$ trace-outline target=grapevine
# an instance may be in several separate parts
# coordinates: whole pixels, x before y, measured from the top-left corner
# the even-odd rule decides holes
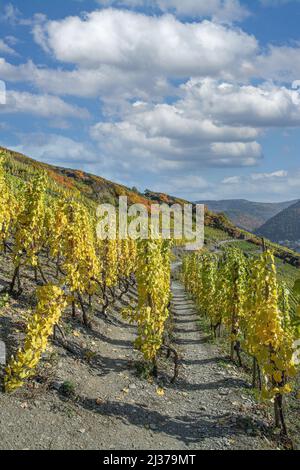
[[[20,279],[20,270],[21,266],[28,265],[41,272],[42,277],[44,277],[40,267],[39,256],[44,245],[46,233],[45,230],[45,201],[46,179],[45,174],[39,174],[31,181],[28,184],[25,191],[25,204],[23,209],[20,213],[16,222],[14,252],[14,261],[15,269],[10,290],[13,291],[16,281],[18,281],[19,291],[21,290]]]
[[[223,324],[231,345],[231,357],[233,361],[235,352],[241,366],[241,350],[252,356],[254,361],[254,375],[253,384],[255,384],[255,374],[259,372],[259,386],[263,398],[274,401],[276,424],[282,427],[283,432],[287,434],[283,410],[283,397],[292,391],[291,381],[295,377],[297,370],[294,360],[295,354],[295,341],[299,336],[299,327],[292,320],[291,294],[285,284],[279,285],[277,277],[274,255],[268,250],[263,253],[256,259],[247,260],[241,251],[233,249],[228,251],[218,259],[209,253],[200,253],[186,256],[183,261],[182,278],[187,291],[191,293],[197,304],[201,313],[209,317],[214,331],[216,326]]]
[[[37,291],[38,304],[35,310],[29,319],[27,327],[27,333],[23,349],[19,350],[15,358],[12,358],[6,370],[5,383],[5,388],[6,392],[11,392],[22,386],[25,380],[33,375],[42,355],[47,350],[48,339],[52,333],[55,325],[59,322],[62,312],[66,305],[65,295],[61,289],[52,285],[40,287]]]
[[[10,233],[11,226],[14,219],[14,214],[16,211],[16,202],[14,196],[7,183],[5,176],[4,166],[4,162],[3,158],[0,158],[0,250],[6,249],[7,245],[7,241],[9,237]]]
[[[138,327],[138,337],[135,344],[138,349],[142,352],[146,360],[152,362],[154,374],[156,373],[157,361],[157,355],[163,343],[163,336],[166,321],[169,315],[169,305],[171,296],[170,291],[170,251],[169,242],[160,239],[158,240],[138,240],[137,247],[136,274],[138,294],[138,305],[136,309],[125,310],[124,314],[132,322],[136,322]]]

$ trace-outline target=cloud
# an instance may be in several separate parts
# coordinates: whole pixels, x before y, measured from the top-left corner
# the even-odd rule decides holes
[[[154,100],[161,100],[167,94],[172,94],[173,88],[167,80],[162,77],[156,77],[146,73],[133,70],[121,73],[110,67],[103,67],[97,70],[89,69],[77,69],[71,70],[53,69],[36,66],[31,60],[23,64],[15,65],[11,64],[4,59],[0,59],[0,75],[2,79],[12,83],[25,82],[30,83],[43,92],[65,96],[74,96],[92,98],[99,97],[104,101],[112,103],[130,99],[137,96],[143,99],[148,99],[150,95]]]
[[[207,200],[215,200],[245,198],[254,201],[258,200],[267,202],[276,201],[299,199],[300,169],[295,169],[293,172],[285,170],[278,170],[273,172],[259,173],[251,173],[247,175],[239,175],[229,176],[219,180],[212,182],[203,177],[199,171],[187,172],[179,176],[169,175],[168,178],[164,176],[157,182],[152,185],[153,189],[157,191],[162,191],[179,196],[192,201]]]
[[[219,166],[222,164],[225,166],[234,166],[232,165],[248,166],[255,165],[262,156],[262,152],[261,145],[256,142],[218,142],[212,144],[211,148],[212,154],[218,157],[218,161],[217,162]]]
[[[53,69],[36,65],[31,61],[18,65],[14,65],[0,57],[0,75],[2,79],[13,82],[29,82],[39,89],[52,94],[88,97],[94,97],[98,96],[107,101],[118,100],[128,100],[134,98],[147,99],[151,96],[154,101],[162,100],[164,96],[173,96],[178,94],[178,89],[172,84],[172,80],[181,78],[193,84],[207,77],[239,83],[248,81],[253,78],[272,80],[291,83],[300,78],[300,46],[293,47],[285,46],[279,47],[271,46],[265,53],[261,54],[257,51],[245,59],[242,74],[234,60],[234,50],[232,57],[228,57],[227,64],[231,61],[230,70],[225,70],[225,56],[221,61],[217,61],[217,54],[212,60],[215,65],[204,62],[187,65],[185,70],[183,64],[172,68],[166,64],[162,65],[158,62],[151,65],[143,67],[136,56],[137,63],[130,66],[126,69],[116,65],[102,65],[96,68],[77,65],[73,70],[60,68]],[[243,88],[244,96],[247,92],[250,98],[251,85]],[[239,45],[241,56],[243,53],[242,39]],[[176,52],[172,61],[176,64]],[[127,61],[129,65],[130,59],[129,57]],[[269,101],[265,96],[265,102]],[[190,81],[191,76],[195,77]],[[261,93],[261,101],[263,97]]]
[[[8,54],[12,55],[16,55],[16,52],[2,39],[0,39],[0,53]]]
[[[285,178],[288,176],[288,172],[284,170],[279,170],[274,172],[268,173],[255,173],[251,175],[251,179],[254,181],[268,180],[272,179],[274,180],[280,178]]]
[[[62,63],[61,67],[49,68],[36,65],[31,61],[14,65],[4,59],[0,59],[0,74],[2,79],[13,82],[29,82],[44,93],[85,97],[97,97],[116,108],[123,102],[137,98],[143,100],[164,101],[165,96],[177,96],[179,89],[174,84],[174,80],[184,81],[193,76],[232,79],[248,77],[253,57],[257,53],[258,44],[255,38],[237,29],[207,21],[191,24],[182,22],[170,15],[151,17],[134,12],[110,10],[92,12],[84,17],[68,17],[60,21],[46,21],[42,19],[33,26],[35,40],[49,53]]]
[[[5,37],[6,42],[10,45],[14,46],[19,43],[18,37],[17,39],[16,37],[12,35],[9,35]]]
[[[0,63],[0,70],[12,78],[29,80],[48,93],[73,94],[79,96],[95,96],[100,95],[108,102],[107,96],[117,95],[124,99],[152,96],[159,99],[165,94],[173,95],[173,90],[167,91],[171,81],[175,79],[187,80],[192,77],[207,77],[227,80],[248,81],[254,78],[291,82],[300,78],[300,48],[299,43],[281,46],[267,45],[263,51],[254,37],[241,30],[206,20],[193,23],[186,23],[170,15],[156,16],[149,16],[126,10],[105,9],[87,14],[82,17],[76,16],[57,21],[47,21],[45,17],[40,15],[34,20],[33,31],[36,42],[65,66],[67,63],[67,69],[48,69],[35,66],[32,62],[9,67],[8,63]],[[75,67],[70,70],[70,63]]]
[[[236,185],[240,184],[241,180],[242,179],[238,176],[231,176],[233,177],[228,177],[223,179],[222,182],[222,184],[229,185]]]
[[[124,182],[125,177],[127,185],[136,186],[141,183],[141,173],[136,173],[131,166],[126,173],[126,167],[119,164],[111,158],[101,155],[98,150],[90,140],[78,140],[55,133],[19,133],[16,137],[20,143],[12,145],[8,142],[3,142],[3,145],[17,152],[29,155],[39,161],[66,168],[81,169],[87,172],[100,175],[114,181]],[[134,179],[136,175],[137,179]]]
[[[40,116],[45,118],[62,117],[85,119],[89,117],[89,114],[87,110],[67,103],[58,97],[49,95],[39,95],[26,92],[12,91],[11,90],[6,92],[6,105],[0,107],[0,113],[8,114],[13,113],[21,114],[22,113]]]
[[[215,185],[211,190],[211,196],[218,198],[232,198],[245,197],[252,200],[257,200],[258,194],[260,199],[266,201],[277,201],[282,200],[295,199],[299,197],[300,171],[299,169],[292,172],[285,170],[279,170],[271,172],[261,173],[252,173],[246,176],[234,176],[226,178],[221,182],[221,185]]]
[[[294,171],[280,170],[262,173],[251,173],[248,175],[237,175],[226,177],[221,180],[214,183],[209,183],[206,189],[199,187],[198,193],[195,189],[193,200],[198,200],[213,199],[211,200],[246,198],[253,201],[259,200],[268,202],[272,201],[276,202],[284,200],[299,199],[300,169],[295,169]]]
[[[125,0],[97,0],[98,4],[103,7],[113,6],[116,7],[139,8],[141,7],[160,10],[162,12],[172,12],[179,16],[185,16],[195,18],[204,17],[208,17],[225,22],[241,21],[250,14],[247,9],[239,0],[210,0],[210,3],[205,0]]]
[[[270,45],[265,52],[257,56],[253,63],[255,70],[254,75],[257,77],[262,77],[268,79],[277,80],[283,82],[291,82],[294,80],[298,80],[300,76],[300,45],[298,41],[292,46],[285,45],[283,46],[278,46]]]
[[[258,44],[255,38],[241,31],[208,21],[204,21],[197,23],[182,23],[171,15],[155,16],[147,16],[135,12],[107,9],[90,13],[83,17],[68,17],[60,21],[49,21],[39,26],[37,35],[34,27],[36,41],[46,50],[51,51],[57,60],[66,63],[70,63],[85,69],[98,69],[102,67],[112,67],[118,70],[120,74],[133,70],[137,73],[142,72],[153,75],[157,74],[181,78],[188,77],[192,75],[231,76],[233,70],[241,75],[247,73],[250,59],[257,50]]]
[[[11,3],[4,5],[3,13],[0,16],[0,21],[7,23],[13,26],[32,26],[41,22],[45,20],[46,16],[40,13],[34,14],[32,18],[25,18],[20,10],[16,6]]]
[[[215,20],[226,21],[224,22],[240,21],[246,18],[250,14],[246,7],[237,0],[211,0],[209,3],[205,0],[157,0],[158,4],[163,11],[168,11],[173,8],[177,14],[195,17],[200,16],[206,16],[211,17]]]
[[[102,153],[117,159],[122,154],[122,164],[128,166],[133,164],[141,167],[146,164],[150,171],[154,171],[173,162],[174,167],[201,168],[216,166],[222,167],[249,166],[257,164],[262,157],[262,148],[257,140],[265,129],[276,127],[288,128],[300,125],[300,90],[292,90],[269,83],[262,84],[257,87],[209,79],[199,80],[194,79],[181,87],[181,98],[172,104],[154,104],[150,102],[137,101],[127,108],[121,120],[106,122],[99,122],[91,128],[91,136],[98,143]]]
[[[4,6],[4,11],[1,16],[1,20],[13,25],[14,25],[18,24],[22,15],[18,8],[13,5],[12,3],[9,3]]]
[[[212,185],[201,176],[193,174],[186,174],[188,175],[172,176],[169,175],[160,179],[159,183],[153,183],[151,187],[152,191],[162,192],[162,191],[168,194],[175,195],[183,194],[185,199],[190,200],[190,201],[195,200],[194,196],[200,192],[198,191],[204,191],[208,190]]]
[[[196,116],[191,115],[183,109],[183,105],[180,101],[177,105],[155,105],[143,103],[134,104],[122,121],[112,122],[99,122],[91,128],[91,136],[97,142],[103,154],[110,155],[117,159],[122,154],[122,164],[140,166],[147,165],[149,171],[156,172],[165,166],[169,168],[171,163],[173,168],[201,168],[209,166],[246,166],[255,164],[261,157],[261,146],[254,140],[258,135],[256,129],[245,127],[238,127],[230,126],[221,123],[217,124],[200,113]]]
[[[19,138],[22,143],[14,146],[9,146],[14,150],[21,153],[27,153],[32,157],[40,161],[69,168],[78,168],[79,164],[83,170],[85,165],[101,163],[98,155],[95,152],[92,146],[87,142],[80,142],[70,138],[61,135],[40,133],[36,134],[32,133],[30,134],[19,134]]]
[[[91,98],[96,110],[89,137],[83,142],[54,134],[42,134],[20,135],[21,143],[17,149],[44,161],[77,167],[138,186],[140,181],[152,187],[193,199],[200,199],[200,194],[236,197],[239,189],[255,196],[261,187],[270,193],[292,179],[283,170],[267,173],[253,173],[248,177],[233,174],[219,180],[218,186],[207,182],[201,174],[205,168],[226,168],[226,175],[230,168],[254,167],[262,160],[263,152],[259,139],[266,129],[298,127],[300,123],[300,92],[274,83],[275,79],[287,81],[300,78],[300,46],[297,42],[286,46],[268,46],[262,49],[255,37],[230,24],[231,19],[243,18],[241,2],[225,0],[197,1],[157,0],[158,8],[153,16],[129,10],[138,8],[146,2],[125,0],[117,2],[101,2],[101,6],[122,6],[128,8],[118,10],[109,8],[50,22],[43,14],[25,21],[19,12],[8,10],[11,22],[26,22],[32,30],[34,39],[44,52],[52,67],[37,65],[32,61],[24,63],[0,59],[0,78],[11,83],[30,84],[29,91],[9,91],[7,108],[2,107],[1,112],[37,115],[48,119],[49,126],[67,128],[71,117],[79,118],[88,117],[88,112],[62,96]],[[12,43],[4,38],[4,45],[13,47]]]
[[[153,190],[162,191],[179,196],[192,201],[201,200],[214,200],[229,199],[246,198],[253,201],[259,200],[268,202],[275,201],[299,199],[300,169],[295,169],[293,172],[285,170],[278,170],[273,172],[257,173],[251,173],[247,175],[239,175],[229,176],[219,180],[212,182],[203,177],[197,172],[182,174],[180,177],[176,176],[163,177],[157,182],[153,184]]]
[[[229,125],[242,126],[248,126],[257,128],[300,126],[300,95],[299,90],[295,90],[289,89],[283,86],[278,86],[271,83],[263,83],[258,86],[246,85],[208,79],[201,80],[193,79],[181,87],[185,93],[185,97],[181,104],[184,109],[192,115],[199,115],[199,109],[203,116],[212,116],[214,120],[218,121],[225,122]]]
[[[23,64],[13,65],[0,58],[0,74],[4,80],[31,82],[42,91],[53,94],[92,97],[99,96],[105,101],[128,100],[136,97],[146,100],[150,97],[157,101],[162,101],[165,95],[172,96],[178,92],[172,84],[176,80],[187,80],[192,77],[211,78],[242,82],[255,78],[288,81],[297,80],[300,76],[300,48],[296,42],[293,46],[269,46],[263,53],[259,48],[258,43],[254,37],[238,29],[206,21],[195,23],[184,23],[170,15],[152,17],[129,11],[121,11],[109,9],[90,13],[83,17],[68,17],[59,21],[47,21],[43,18],[33,26],[36,41],[49,53],[62,63],[62,67],[54,69],[36,66],[32,61]]]

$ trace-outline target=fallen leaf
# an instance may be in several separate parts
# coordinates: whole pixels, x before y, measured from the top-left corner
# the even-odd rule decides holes
[[[159,386],[156,391],[157,395],[162,396],[166,395],[165,394],[165,393],[164,389],[160,388]]]

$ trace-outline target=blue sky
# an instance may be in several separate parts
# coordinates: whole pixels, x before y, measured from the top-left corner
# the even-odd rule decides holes
[[[145,0],[27,0],[0,3],[0,79],[6,84],[6,103],[0,104],[0,143],[42,161],[61,166],[83,169],[129,186],[163,191],[192,200],[242,198],[265,201],[277,201],[299,198],[300,176],[299,148],[300,140],[300,75],[300,0],[286,0]]]

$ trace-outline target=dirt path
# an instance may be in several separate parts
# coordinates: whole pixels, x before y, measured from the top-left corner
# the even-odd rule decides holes
[[[176,321],[177,342],[181,348],[183,358],[182,362],[184,369],[183,376],[178,382],[178,388],[184,389],[188,395],[187,403],[181,405],[185,411],[188,419],[191,423],[194,433],[192,447],[202,449],[261,449],[270,448],[270,444],[259,430],[263,430],[265,425],[262,419],[259,408],[248,394],[248,384],[237,369],[228,363],[223,357],[219,357],[217,348],[209,342],[209,338],[199,330],[194,303],[188,299],[183,287],[179,282],[174,281],[172,286],[173,294],[173,309]]]
[[[136,328],[124,323],[117,311],[112,312],[113,325],[98,319],[95,333],[88,335],[83,328],[79,329],[80,337],[72,337],[78,350],[78,357],[68,353],[61,348],[54,347],[52,355],[59,358],[55,367],[55,389],[42,391],[38,388],[36,393],[20,392],[12,396],[0,395],[0,449],[171,449],[189,450],[196,449],[263,449],[272,447],[260,431],[264,426],[261,411],[247,393],[247,384],[236,369],[219,358],[217,348],[209,343],[204,334],[199,331],[194,304],[189,300],[180,283],[173,281],[172,286],[173,295],[172,310],[174,314],[177,347],[181,356],[180,377],[175,385],[169,384],[173,365],[165,360],[163,373],[159,378],[159,385],[165,389],[164,397],[157,394],[158,383],[151,383],[137,376],[135,364],[140,355],[132,348]],[[75,387],[75,398],[67,399],[60,392],[61,382],[70,381]],[[96,351],[90,363],[83,359],[85,350]],[[135,297],[132,292],[126,300],[131,303]],[[78,323],[72,332],[78,332]],[[125,306],[120,304],[119,311]]]

